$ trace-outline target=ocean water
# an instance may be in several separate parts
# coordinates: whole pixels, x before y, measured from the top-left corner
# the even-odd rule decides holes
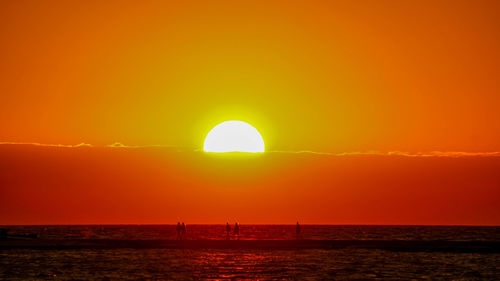
[[[480,226],[388,226],[366,225],[301,225],[301,231],[304,239],[338,239],[367,240],[371,239],[382,240],[452,240],[457,241],[500,240],[500,227]],[[11,234],[37,233],[40,238],[49,239],[176,239],[176,225],[54,225],[42,226],[2,226],[9,229]],[[295,239],[295,225],[248,225],[240,224],[240,239]],[[186,224],[186,239],[226,239],[225,225],[192,225]]]
[[[13,280],[44,280],[48,279],[71,280],[106,280],[125,279],[182,280],[207,279],[318,280],[500,280],[500,253],[490,253],[394,252],[385,250],[355,249],[338,249],[262,250],[205,250],[153,249],[90,249],[52,250],[18,249],[0,250],[0,279]],[[500,241],[500,227],[434,226],[334,226],[302,225],[302,232],[305,239],[352,239],[419,240]],[[176,239],[176,231],[174,225],[115,225],[111,226],[9,226],[10,234],[37,233],[44,239]],[[295,225],[242,225],[240,229],[241,239],[295,239]],[[224,225],[187,225],[187,239],[225,239]]]

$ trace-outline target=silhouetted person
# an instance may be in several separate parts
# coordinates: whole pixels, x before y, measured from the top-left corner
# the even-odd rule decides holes
[[[185,240],[186,231],[186,227],[183,221],[182,223],[181,230],[182,236],[181,234],[183,240],[184,238]]]
[[[299,223],[297,220],[296,227],[296,238],[299,239],[301,235],[301,228]]]
[[[229,240],[230,238],[230,234],[231,228],[228,222],[226,224],[226,232],[227,234],[226,239]]]
[[[176,227],[177,235],[177,240],[181,240],[181,226],[180,222],[178,222]]]
[[[239,225],[236,221],[234,228],[234,236],[237,237],[238,241],[239,239]]]

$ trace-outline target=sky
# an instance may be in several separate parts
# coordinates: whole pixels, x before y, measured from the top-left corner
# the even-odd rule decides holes
[[[299,219],[305,223],[380,224],[500,224],[500,85],[498,81],[500,60],[499,1],[188,1],[0,1],[0,224],[117,223],[174,223],[180,219],[201,224],[236,220],[249,223],[293,223]],[[228,120],[242,120],[256,127],[263,136],[267,152],[259,156],[214,157],[200,152],[205,136],[215,125]],[[127,147],[107,147],[115,142]],[[71,147],[83,143],[91,145]]]

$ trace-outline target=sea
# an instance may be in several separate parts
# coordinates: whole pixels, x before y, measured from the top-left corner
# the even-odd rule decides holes
[[[298,249],[292,250],[262,249],[133,249],[129,248],[109,249],[0,249],[0,279],[5,280],[224,280],[228,279],[287,280],[500,280],[500,252],[459,252],[395,251],[379,249]],[[364,225],[301,225],[301,239],[324,240],[421,240],[466,241],[500,241],[500,226],[386,226]],[[0,226],[9,229],[10,235],[37,234],[39,239],[55,240],[66,239],[87,239],[142,240],[177,239],[176,225],[40,225],[36,226]],[[239,240],[279,240],[296,239],[295,225],[249,225],[241,224]],[[226,240],[225,225],[186,225],[185,240]]]

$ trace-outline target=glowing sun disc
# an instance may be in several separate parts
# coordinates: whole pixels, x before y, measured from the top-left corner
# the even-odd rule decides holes
[[[250,152],[255,153],[260,152],[264,152],[264,142],[262,137],[256,129],[248,123],[240,121],[225,121],[215,126],[208,134],[205,139],[203,150],[206,152]]]

